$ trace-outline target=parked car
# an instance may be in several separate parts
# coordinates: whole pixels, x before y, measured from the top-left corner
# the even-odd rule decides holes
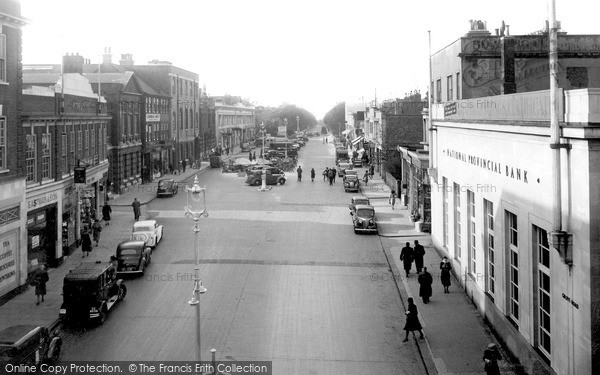
[[[274,164],[270,162],[262,164],[257,164],[251,165],[251,166],[246,168],[246,175],[250,174],[253,171],[262,171],[262,169],[268,168],[270,167],[274,167]]]
[[[127,289],[122,279],[116,278],[116,270],[113,264],[108,262],[95,261],[97,262],[85,262],[69,272],[64,278],[63,289],[63,302],[60,308],[59,315],[62,321],[75,320],[84,322],[94,320],[101,324],[106,318],[107,313],[115,307],[118,302],[123,300],[127,292]]]
[[[116,249],[117,267],[117,274],[134,273],[139,273],[144,274],[146,268],[151,261],[151,248],[146,246],[145,241],[124,241],[119,244]]]
[[[163,235],[163,225],[159,225],[155,220],[146,220],[142,221],[139,221],[134,224],[131,237],[131,240],[141,241],[145,242],[146,246],[154,249],[161,240]]]
[[[270,167],[265,169],[266,173],[266,185],[281,185],[285,184],[286,180],[284,172],[280,169],[275,167]],[[250,185],[259,186],[262,184],[262,170],[256,170],[251,172],[247,176],[246,183]]]
[[[358,171],[351,169],[346,169],[344,175],[344,180],[345,180],[347,176],[356,176],[358,179]]]
[[[356,211],[356,206],[361,205],[370,205],[370,202],[368,198],[364,196],[354,196],[351,198],[351,202],[349,206],[350,215],[354,215]]]
[[[178,193],[178,184],[173,180],[175,179],[162,179],[158,181],[157,190],[157,195],[158,197],[165,196],[169,196],[171,197]]]
[[[353,161],[353,166],[356,167],[362,167],[363,165],[362,160],[357,158],[356,157]]]
[[[12,364],[16,366],[23,365],[39,365],[44,363],[51,364],[57,361],[60,355],[62,340],[56,331],[51,337],[48,329],[44,327],[33,325],[15,325],[4,329],[0,333],[0,364]]]
[[[343,180],[344,188],[345,192],[351,191],[356,192],[360,191],[359,190],[359,183],[358,176],[354,175],[346,175]]]
[[[367,205],[357,205],[355,214],[352,217],[354,228],[354,233],[377,233],[377,225],[375,221],[375,211],[373,206]]]
[[[349,169],[352,169],[352,164],[344,162],[339,162],[337,168],[338,177],[342,177],[345,175],[345,171]]]

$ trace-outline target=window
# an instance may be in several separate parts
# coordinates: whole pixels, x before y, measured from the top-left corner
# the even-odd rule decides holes
[[[6,65],[6,35],[2,34],[0,34],[0,82],[7,82]]]
[[[486,254],[485,252],[486,260],[486,291],[489,295],[494,296],[495,290],[495,255],[494,248],[495,244],[494,229],[494,222],[493,203],[484,199],[485,220],[484,227],[484,238],[486,242],[485,244]]]
[[[90,135],[90,156],[94,156],[96,152],[95,150],[96,148],[96,130],[94,125],[91,126]]]
[[[443,199],[443,245],[447,247],[448,245],[449,230],[448,229],[448,215],[449,217],[448,210],[449,207],[448,202],[448,185],[447,178],[443,177],[442,179]]]
[[[453,100],[453,76],[451,75],[447,77],[447,101],[449,101]]]
[[[82,131],[80,130],[78,130],[77,135],[77,150],[80,151],[82,150]]]
[[[26,136],[27,147],[26,156],[26,182],[35,182],[36,178],[36,140],[35,135],[30,134]]]
[[[477,270],[476,266],[477,262],[476,251],[476,232],[475,209],[475,199],[474,192],[470,190],[467,190],[468,214],[469,219],[468,222],[468,239],[469,273],[473,275],[477,275]]]
[[[41,169],[42,175],[42,179],[47,179],[51,178],[51,134],[42,134],[41,163],[42,171]]]
[[[70,133],[70,152],[74,152],[75,150],[75,133],[76,132],[72,131]]]
[[[89,156],[89,131],[86,127],[83,140],[84,153],[83,156],[85,157]]]
[[[456,99],[459,100],[461,99],[461,94],[460,90],[461,86],[461,76],[459,72],[457,72],[456,75]]]
[[[536,265],[537,267],[537,286],[538,290],[537,309],[537,345],[541,352],[549,358],[551,354],[551,303],[550,282],[551,278],[550,269],[550,252],[547,234],[547,231],[534,225],[533,227],[534,239],[534,255],[537,259]]]
[[[60,173],[64,174],[68,173],[69,168],[68,170],[67,145],[67,135],[68,134],[64,133],[61,136],[61,164],[62,164],[61,168],[62,172]]]
[[[7,137],[6,125],[7,127],[5,118],[0,118],[0,170],[6,169],[8,168],[7,163],[7,142],[6,135]]]
[[[519,319],[519,264],[518,243],[518,239],[517,216],[509,211],[506,211],[507,234],[509,247],[508,251],[509,257],[509,315],[516,324]]]
[[[436,82],[436,100],[439,104],[442,100],[441,99],[442,92],[442,88],[441,79],[438,79]]]
[[[455,258],[460,261],[461,255],[461,245],[462,237],[461,222],[460,199],[460,186],[456,183],[453,184],[454,206],[454,217],[455,239]]]

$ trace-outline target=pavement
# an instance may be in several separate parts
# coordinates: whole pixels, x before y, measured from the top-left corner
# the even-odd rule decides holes
[[[389,200],[390,189],[381,178],[374,177],[366,184],[361,180],[361,193],[369,198],[371,204],[375,209],[380,238],[390,265],[391,275],[375,275],[375,277],[393,279],[396,284],[405,308],[407,307],[407,298],[412,297],[417,305],[420,319],[425,335],[425,340],[419,340],[417,335],[412,335],[411,339],[417,345],[430,372],[444,375],[461,374],[485,374],[483,366],[483,352],[489,343],[494,343],[500,347],[504,359],[499,363],[501,374],[522,374],[522,367],[517,363],[512,362],[509,354],[493,334],[481,315],[465,293],[454,274],[449,294],[444,294],[440,279],[440,268],[441,257],[432,245],[430,234],[417,231],[406,206],[401,206],[398,197],[393,210]],[[419,295],[419,287],[415,266],[406,278],[402,263],[399,259],[400,251],[407,241],[413,247],[416,239],[425,249],[424,265],[434,278],[433,294],[428,304],[423,304]]]
[[[82,260],[89,261],[108,261],[119,243],[129,238],[134,221],[131,203],[136,196],[142,205],[142,220],[146,218],[145,206],[156,198],[157,179],[152,182],[140,185],[124,194],[111,196],[109,201],[113,209],[110,225],[103,226],[103,230],[100,237],[99,246],[94,246],[89,256],[83,259],[80,248],[76,249],[71,255],[66,257],[60,266],[48,269],[49,279],[47,286],[47,294],[44,301],[37,305],[33,287],[28,286],[19,294],[10,299],[0,306],[0,330],[10,326],[21,324],[33,324],[48,327],[52,329],[59,325],[59,311],[62,300],[62,287],[64,276],[72,269],[79,265]],[[160,178],[174,178],[175,181],[180,182],[190,179],[198,173],[210,167],[208,162],[202,162],[200,169],[187,168],[185,172],[177,175],[166,175]],[[182,190],[180,185],[180,195]]]

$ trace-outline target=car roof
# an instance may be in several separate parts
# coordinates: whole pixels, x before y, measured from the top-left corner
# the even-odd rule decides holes
[[[346,179],[351,179],[349,180],[357,179],[358,181],[358,176],[354,174],[347,174],[346,177]]]
[[[374,211],[374,207],[370,205],[356,205],[356,208],[357,210],[362,209],[369,209]]]
[[[354,196],[350,199],[354,200],[363,199],[369,200],[369,198],[365,196]]]
[[[142,248],[145,244],[145,242],[144,241],[132,240],[126,240],[128,241],[124,241],[118,244],[117,248],[130,248],[142,246]]]
[[[96,262],[83,262],[75,268],[69,271],[65,276],[65,280],[95,280],[109,268],[113,265],[109,262],[104,262],[98,261]]]
[[[152,225],[156,224],[156,220],[146,220],[142,221],[136,221],[138,222],[134,223],[134,227],[147,226],[154,226]]]
[[[0,332],[0,346],[16,346],[20,345],[27,340],[39,332],[43,327],[32,325],[16,325],[14,326],[8,327],[1,331]]]

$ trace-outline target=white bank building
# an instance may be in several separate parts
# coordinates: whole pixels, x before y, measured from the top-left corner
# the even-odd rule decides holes
[[[569,374],[588,375],[600,371],[600,89],[579,89],[560,92],[559,121],[561,128],[561,176],[562,229],[572,235],[570,251],[559,251],[551,245],[548,236],[553,230],[553,150],[550,146],[550,92],[542,91],[470,99],[432,105],[430,147],[432,239],[436,248],[451,259],[455,274],[468,295],[529,373]]]

